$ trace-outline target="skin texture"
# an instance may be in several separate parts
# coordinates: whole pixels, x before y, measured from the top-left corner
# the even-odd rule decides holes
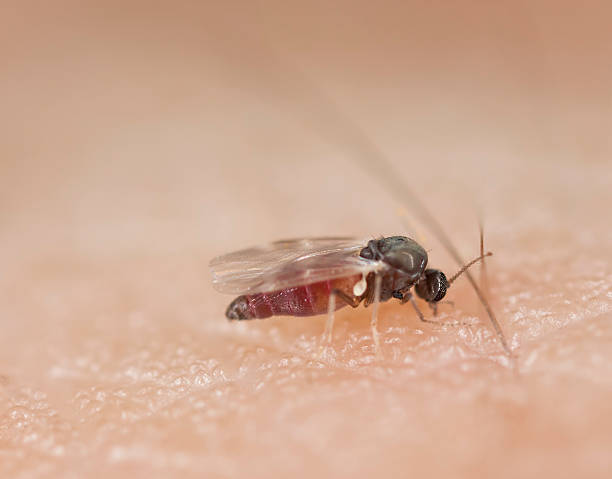
[[[367,3],[329,7],[327,3],[164,7],[124,2],[85,7],[79,5],[27,6],[21,2],[3,11],[0,47],[4,66],[0,81],[0,327],[0,477],[414,477],[608,477],[612,462],[612,284],[610,227],[612,130],[609,3],[577,7],[557,2],[491,6],[488,2],[447,5],[400,3],[373,11]],[[428,250],[431,265],[451,275],[459,268],[405,205],[390,198],[387,188],[357,166],[352,137],[295,76],[296,66],[333,99],[340,111],[370,134],[404,181],[432,209],[466,259],[478,255],[477,211],[482,208],[486,231],[488,295],[515,356],[512,362],[504,353],[467,282],[458,279],[446,295],[456,306],[441,305],[440,321],[461,321],[459,326],[421,325],[410,307],[392,301],[380,307],[379,322],[383,360],[375,359],[369,326],[370,308],[338,311],[332,344],[317,354],[326,316],[228,323],[223,314],[231,298],[213,291],[206,265],[213,256],[266,241],[303,236],[411,234]]]

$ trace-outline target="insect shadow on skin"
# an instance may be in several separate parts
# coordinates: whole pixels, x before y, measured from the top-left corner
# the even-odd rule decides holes
[[[413,292],[429,304],[435,315],[437,305],[445,296],[452,283],[471,266],[492,253],[483,254],[466,264],[449,280],[441,270],[428,268],[428,255],[424,248],[412,239],[404,236],[390,236],[364,242],[347,238],[317,238],[279,241],[263,247],[246,249],[215,258],[210,264],[215,288],[221,292],[240,294],[227,308],[226,317],[231,320],[263,319],[273,316],[310,316],[328,313],[328,318],[323,336],[324,341],[331,342],[335,311],[346,306],[357,307],[363,302],[366,307],[373,303],[371,327],[376,354],[381,357],[379,335],[377,327],[379,303],[395,298],[403,304],[410,302],[421,321],[436,324],[440,322],[425,318],[414,299]]]

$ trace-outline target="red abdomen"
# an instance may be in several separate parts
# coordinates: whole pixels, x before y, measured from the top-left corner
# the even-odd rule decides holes
[[[330,294],[333,289],[338,289],[353,297],[353,287],[361,279],[360,275],[343,278],[339,278],[266,293],[240,296],[231,303],[226,312],[226,316],[230,319],[261,319],[276,315],[283,316],[309,316],[327,313]],[[336,299],[336,310],[346,305],[343,301]]]

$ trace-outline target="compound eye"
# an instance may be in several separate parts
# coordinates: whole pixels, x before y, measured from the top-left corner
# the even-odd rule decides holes
[[[424,273],[420,280],[415,286],[415,290],[418,296],[429,302],[438,302],[444,298],[449,285],[445,275],[440,270],[428,269]]]
[[[436,282],[437,293],[433,300],[433,302],[437,302],[441,300],[445,297],[447,290],[446,284],[446,279],[443,273],[441,273],[443,277],[444,281],[439,280],[441,281]]]

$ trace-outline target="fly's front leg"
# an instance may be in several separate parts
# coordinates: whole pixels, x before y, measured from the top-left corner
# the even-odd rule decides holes
[[[437,316],[438,312],[438,305],[441,304],[448,304],[452,307],[454,308],[454,302],[452,301],[444,300],[446,301],[434,302],[428,302],[428,304],[433,313],[434,316]]]
[[[418,316],[420,321],[431,324],[442,325],[451,325],[455,326],[460,325],[467,325],[459,321],[451,322],[438,321],[426,319],[421,311],[418,306],[412,294],[408,291],[404,293],[400,303],[405,304],[406,302],[410,302]],[[430,307],[434,310],[434,317],[437,313],[436,303],[428,303]],[[448,300],[448,303],[455,304],[449,301]]]
[[[336,302],[336,297],[355,309],[361,303],[361,299],[357,297],[351,296],[342,291],[334,288],[330,293],[328,304],[328,317],[326,323],[324,334],[322,339],[327,343],[331,343],[332,338],[333,326],[335,318]]]
[[[421,321],[426,323],[435,324],[440,324],[440,322],[426,319],[420,310],[411,292],[408,291],[404,293],[400,303],[405,304],[406,302],[410,302],[418,316]]]
[[[409,299],[419,318],[422,322],[433,324],[441,324],[441,322],[433,320],[426,319],[418,307],[417,303],[412,295],[410,295]]]

